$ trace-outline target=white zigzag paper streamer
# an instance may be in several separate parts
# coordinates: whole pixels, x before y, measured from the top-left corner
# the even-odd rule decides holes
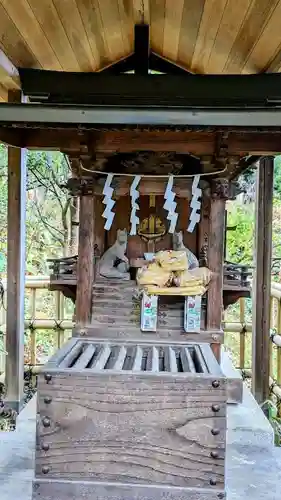
[[[115,213],[111,211],[115,204],[115,202],[112,198],[112,197],[114,190],[111,186],[111,183],[113,178],[113,174],[108,174],[106,180],[103,190],[103,195],[105,196],[102,202],[105,204],[105,209],[102,215],[106,220],[104,227],[105,230],[110,230],[115,214]]]
[[[136,176],[135,176],[130,188],[131,204],[131,213],[130,220],[131,226],[130,235],[136,235],[137,233],[137,226],[139,223],[139,218],[136,214],[136,211],[139,210],[139,206],[137,202],[136,201],[139,197],[139,193],[137,189],[138,185],[142,176],[138,175]]]
[[[196,175],[193,180],[192,189],[192,198],[190,206],[191,208],[190,219],[189,227],[188,225],[187,231],[192,233],[193,232],[196,225],[200,220],[200,215],[201,201],[199,201],[199,199],[202,195],[202,190],[198,187],[200,180],[200,175]]]
[[[169,233],[174,233],[175,231],[176,226],[178,217],[178,213],[175,212],[177,205],[178,204],[174,201],[176,194],[172,191],[173,185],[173,176],[170,176],[167,184],[164,196],[165,200],[164,206],[163,208],[168,211],[167,220],[171,221],[170,222]]]

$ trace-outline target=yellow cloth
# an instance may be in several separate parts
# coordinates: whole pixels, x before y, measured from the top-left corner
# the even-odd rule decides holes
[[[177,287],[182,287],[202,285],[207,286],[211,278],[211,271],[207,268],[196,268],[191,270],[186,270],[175,273],[174,282]]]
[[[168,271],[163,269],[156,263],[152,263],[147,266],[142,267],[138,271],[136,279],[139,286],[154,285],[160,287],[164,287],[168,284],[171,279],[171,273]]]
[[[162,268],[170,272],[175,271],[179,271],[188,269],[188,261],[186,251],[161,251],[155,254],[155,259],[157,263],[159,263]]]
[[[206,288],[202,286],[186,287],[159,287],[151,285],[147,285],[149,286],[145,286],[145,292],[149,295],[171,295],[190,296],[201,295],[201,296],[206,292]]]
[[[203,285],[207,286],[212,277],[212,272],[206,267],[198,267],[200,268],[195,268],[189,271],[190,274],[195,280],[200,279],[202,280]]]

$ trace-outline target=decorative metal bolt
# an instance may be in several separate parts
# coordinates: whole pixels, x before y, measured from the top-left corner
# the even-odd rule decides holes
[[[48,466],[42,466],[42,473],[44,474],[48,474],[50,470]]]
[[[52,375],[48,373],[45,373],[44,377],[47,383],[49,383],[52,379]]]
[[[49,444],[44,442],[42,444],[42,450],[44,451],[48,451],[49,449]]]
[[[210,454],[213,459],[218,459],[219,455],[217,451],[211,451],[211,453]]]
[[[44,402],[45,404],[49,404],[53,401],[52,400],[51,396],[45,396],[44,398]]]
[[[216,486],[217,482],[215,478],[211,478],[210,481],[210,485],[212,486]]]
[[[216,428],[213,428],[211,431],[212,435],[216,436],[220,434],[220,430]]]
[[[212,411],[216,413],[220,411],[220,406],[218,404],[214,404],[213,406],[212,404]]]
[[[214,380],[212,383],[213,388],[218,388],[220,385],[220,381],[218,380]]]
[[[84,329],[80,330],[80,336],[85,336],[86,334],[86,330],[82,330]]]
[[[42,419],[42,423],[44,427],[50,427],[51,423],[51,421],[49,417],[45,417]]]
[[[214,334],[213,333],[212,338],[214,341],[218,341],[218,335]]]

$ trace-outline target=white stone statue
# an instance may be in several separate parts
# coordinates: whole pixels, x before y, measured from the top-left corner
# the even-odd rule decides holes
[[[197,267],[199,267],[199,263],[195,255],[187,248],[185,246],[183,242],[183,235],[182,231],[178,232],[173,233],[173,250],[178,251],[182,250],[186,252],[189,266],[189,269],[193,269]]]
[[[127,229],[120,230],[120,228],[117,232],[117,238],[115,242],[103,255],[100,260],[99,269],[100,275],[107,278],[111,278],[123,280],[130,280],[129,267],[129,263],[128,259],[125,254],[127,247]]]

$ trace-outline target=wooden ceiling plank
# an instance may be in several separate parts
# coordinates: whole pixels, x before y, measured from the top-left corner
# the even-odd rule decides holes
[[[30,48],[42,67],[54,70],[60,70],[61,66],[49,42],[35,16],[30,6],[26,0],[0,0],[3,7],[20,32],[26,43]]]
[[[17,69],[7,57],[5,53],[0,49],[0,83],[9,89],[20,89],[20,83],[19,74]]]
[[[165,16],[166,12],[165,10],[166,6],[165,4],[165,0],[159,0],[155,1],[150,1],[150,38],[151,50],[163,56],[164,29],[165,23]]]
[[[206,67],[206,72],[209,73],[218,74],[222,72],[228,58],[229,54],[239,32],[248,10],[253,0],[228,0],[217,34],[210,56],[208,63]]]
[[[166,0],[166,10],[164,32],[163,49],[163,53],[164,57],[173,61],[177,61],[178,50],[180,34],[180,30],[183,12],[183,9],[185,0],[178,0],[176,8],[175,7],[175,0]]]
[[[281,2],[278,3],[275,9],[272,13],[260,37],[249,56],[248,65],[253,72],[259,72],[263,71],[272,72],[279,72],[281,65],[281,32],[280,28],[281,10]]]
[[[102,21],[99,9],[98,1],[88,0],[79,0],[77,4],[87,35],[94,59],[95,67],[94,69],[97,70],[109,66],[113,62],[111,57],[109,51],[105,38]]]
[[[8,102],[8,89],[6,88],[1,84],[0,85],[0,97],[1,101]]]
[[[104,33],[109,51],[111,55],[111,60],[115,61],[125,56],[129,55],[130,50],[128,46],[125,49],[123,38],[121,21],[119,13],[119,9],[116,0],[98,0],[99,8],[103,26],[104,28]]]
[[[202,16],[206,0],[185,0],[184,4],[181,27],[180,30],[180,35],[178,51],[177,62],[187,68],[191,68],[191,65],[195,47],[197,38],[199,31]]]
[[[57,12],[51,0],[28,0],[29,3],[45,35],[52,47],[56,55],[61,66],[64,71],[79,71],[79,65],[68,38]]]
[[[39,68],[43,66],[39,63],[31,49],[27,45],[24,39],[18,29],[14,23],[8,15],[2,4],[0,2],[0,31],[1,35],[0,40],[0,47],[3,51],[8,57],[12,64],[16,66]]]
[[[280,44],[273,59],[270,62],[265,71],[269,73],[280,72],[281,68],[281,44]]]
[[[130,11],[133,20],[133,24],[135,24],[143,22],[149,24],[151,19],[150,8],[151,0],[124,0],[124,5],[126,5],[126,10],[129,14]],[[154,2],[156,1],[152,0],[152,4]]]
[[[133,25],[132,10],[132,6],[131,2],[127,3],[122,0],[117,0],[117,3],[121,25],[121,31],[123,39],[124,53],[129,54],[133,51],[134,34]]]
[[[52,0],[57,11],[58,15],[66,33],[75,55],[81,70],[85,72],[94,70],[95,66],[93,55],[80,13],[75,0]]]
[[[207,0],[205,4],[194,52],[192,62],[191,69],[197,73],[206,73],[206,70],[210,56],[218,31],[228,0]]]
[[[267,21],[279,0],[255,0],[248,12],[246,17],[229,54],[229,56],[225,66],[222,72],[231,74],[236,73],[241,73],[243,67],[256,41],[259,37]]]

